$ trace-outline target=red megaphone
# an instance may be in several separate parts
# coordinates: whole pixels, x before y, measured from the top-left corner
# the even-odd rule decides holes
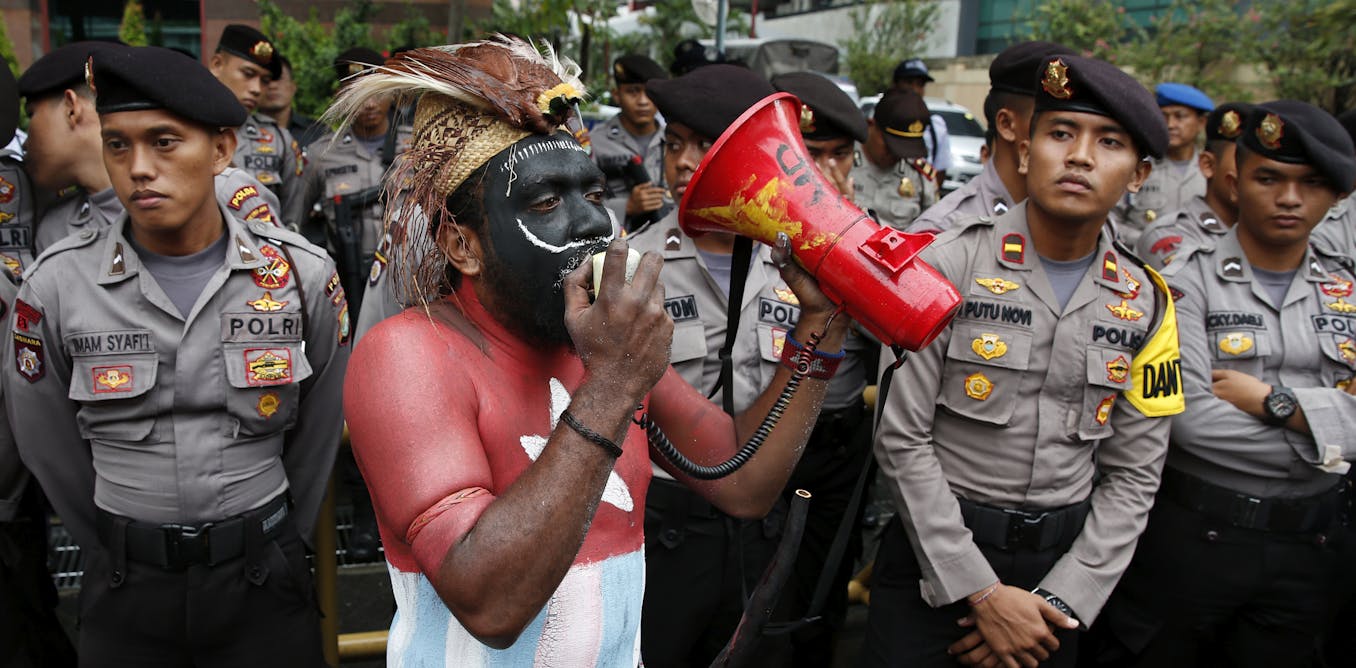
[[[929,344],[947,326],[962,302],[957,289],[933,268],[915,256],[932,241],[930,235],[908,234],[877,224],[832,187],[811,160],[799,131],[800,102],[789,93],[777,93],[758,102],[737,119],[709,149],[688,185],[679,207],[679,224],[690,237],[709,232],[731,232],[771,245],[780,231],[789,235],[795,259],[816,278],[822,291],[883,343],[917,351]]]

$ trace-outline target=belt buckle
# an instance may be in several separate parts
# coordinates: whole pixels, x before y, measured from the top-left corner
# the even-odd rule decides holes
[[[1036,514],[1028,513],[1020,510],[1004,509],[1008,517],[1005,548],[1010,551],[1025,547],[1034,550],[1039,549],[1039,542],[1041,535],[1040,528],[1048,515],[1047,511]]]
[[[174,524],[164,525],[160,528],[165,537],[165,546],[168,566],[177,570],[196,563],[208,564],[210,560],[210,530],[214,524],[207,523],[200,526]]]

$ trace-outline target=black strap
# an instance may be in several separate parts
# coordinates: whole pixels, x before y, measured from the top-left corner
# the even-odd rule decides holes
[[[708,398],[718,390],[722,391],[722,408],[727,414],[734,415],[734,401],[732,351],[739,326],[742,302],[752,254],[752,240],[743,236],[736,236],[734,242],[727,310],[727,326],[724,342],[719,352],[721,367],[718,387],[714,388]]]
[[[381,156],[383,167],[389,168],[393,162],[395,157],[395,148],[397,133],[398,135],[397,126],[398,114],[394,109],[388,116],[388,128],[382,150]]]

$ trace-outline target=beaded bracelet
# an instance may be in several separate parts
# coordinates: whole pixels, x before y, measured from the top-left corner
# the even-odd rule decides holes
[[[584,438],[598,445],[614,459],[619,458],[623,453],[623,449],[614,442],[600,434],[589,429],[580,422],[567,409],[560,414],[560,420]]]
[[[804,355],[805,349],[804,345],[795,340],[791,333],[787,332],[781,354],[781,364],[794,371],[800,371],[810,378],[827,380],[834,375],[845,356],[845,351],[841,351],[835,354],[829,354],[815,349],[807,366],[801,364],[801,359]]]

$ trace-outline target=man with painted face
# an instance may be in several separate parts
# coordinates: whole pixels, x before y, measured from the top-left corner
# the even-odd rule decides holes
[[[938,173],[926,159],[927,151],[923,138],[930,116],[922,97],[911,91],[888,91],[877,105],[870,121],[867,140],[861,144],[861,160],[853,168],[854,201],[871,212],[880,223],[902,230],[908,227],[920,213],[937,201]]]
[[[1048,56],[1075,53],[1072,49],[1059,44],[1041,41],[1029,41],[1008,47],[994,58],[989,69],[990,89],[984,103],[984,114],[991,142],[990,156],[980,174],[927,209],[917,217],[909,228],[910,232],[940,232],[974,218],[1000,215],[1026,198],[1026,180],[1020,173],[1020,144],[1030,139],[1030,124],[1036,90],[1033,80],[1036,71]]]
[[[271,666],[320,665],[322,646],[304,544],[312,535],[342,427],[339,399],[349,334],[346,304],[333,265],[322,250],[270,222],[241,222],[214,196],[214,175],[228,166],[245,113],[229,90],[199,64],[162,47],[129,47],[93,55],[92,76],[107,174],[126,211],[107,228],[85,230],[52,245],[29,270],[9,313],[14,352],[4,360],[4,398],[18,449],[85,557],[79,628],[82,666],[178,665]]]
[[[1197,140],[1205,124],[1207,115],[1216,107],[1211,98],[1199,89],[1183,83],[1165,82],[1155,86],[1155,96],[1169,130],[1168,148],[1164,157],[1152,161],[1152,171],[1139,191],[1127,194],[1113,212],[1119,237],[1127,246],[1134,248],[1142,231],[1164,214],[1184,209],[1192,198],[1204,195],[1206,188],[1205,179],[1199,169],[1199,152]]]
[[[1136,246],[1137,255],[1159,270],[1180,254],[1195,246],[1213,244],[1232,227],[1238,215],[1237,195],[1232,190],[1237,181],[1236,141],[1242,133],[1242,124],[1253,105],[1236,102],[1222,104],[1209,113],[1205,123],[1206,144],[1199,154],[1199,169],[1206,181],[1205,192],[1188,200],[1182,210],[1163,215],[1148,226],[1140,236]]]
[[[1182,357],[1181,376],[1190,407],[1174,421],[1163,483],[1141,544],[1108,612],[1111,629],[1137,658],[1133,665],[1160,667],[1220,665],[1244,667],[1308,665],[1328,617],[1334,585],[1352,572],[1342,524],[1352,493],[1345,475],[1356,456],[1356,398],[1349,390],[1356,366],[1356,324],[1351,259],[1310,244],[1310,233],[1332,205],[1356,184],[1356,152],[1348,135],[1331,115],[1307,103],[1285,100],[1256,105],[1248,116],[1237,144],[1237,175],[1230,180],[1238,198],[1238,223],[1216,241],[1165,267],[1165,276],[1178,296]]]
[[[644,55],[630,54],[618,58],[613,65],[613,102],[622,108],[617,115],[590,130],[594,160],[606,175],[609,193],[605,203],[627,231],[634,231],[649,222],[663,218],[676,204],[666,199],[667,192],[662,185],[663,127],[655,106],[646,93],[646,82],[652,79],[667,79],[668,75],[660,65]]]
[[[1111,63],[1070,55],[1049,56],[1033,73],[1037,87],[1029,141],[1021,145],[1021,172],[1026,178],[1027,200],[997,218],[980,217],[941,234],[922,256],[963,291],[964,305],[946,332],[899,367],[876,434],[876,458],[891,481],[898,517],[885,531],[874,569],[864,666],[1074,665],[1079,626],[1092,624],[1131,556],[1153,500],[1167,446],[1169,415],[1182,411],[1175,320],[1166,284],[1114,241],[1107,214],[1126,191],[1137,189],[1149,171],[1143,157],[1162,155],[1167,131],[1149,92]]]
[[[345,401],[356,454],[372,493],[398,605],[386,656],[392,664],[439,666],[599,665],[632,667],[638,664],[644,581],[642,511],[651,473],[645,434],[631,420],[638,411],[648,414],[687,457],[708,464],[727,459],[761,421],[791,376],[782,368],[745,412],[728,416],[667,366],[673,324],[664,307],[658,254],[645,254],[629,283],[626,279],[627,243],[615,237],[603,200],[604,177],[568,132],[558,132],[582,95],[572,63],[542,59],[527,42],[502,38],[454,47],[410,50],[344,90],[330,114],[349,119],[368,96],[392,91],[420,93],[413,146],[392,181],[407,184],[409,196],[395,216],[431,211],[428,235],[406,237],[405,245],[427,258],[408,280],[436,298],[377,325],[363,338],[347,380]],[[759,518],[772,506],[796,460],[824,392],[824,381],[808,376],[758,454],[729,478],[700,483],[670,467],[670,474],[699,490],[707,502],[737,516]],[[819,349],[838,352],[846,323],[830,318],[833,306],[804,272],[788,264],[783,273],[802,303],[797,338],[823,333]],[[608,254],[595,297],[590,302],[590,255],[605,248]]]

